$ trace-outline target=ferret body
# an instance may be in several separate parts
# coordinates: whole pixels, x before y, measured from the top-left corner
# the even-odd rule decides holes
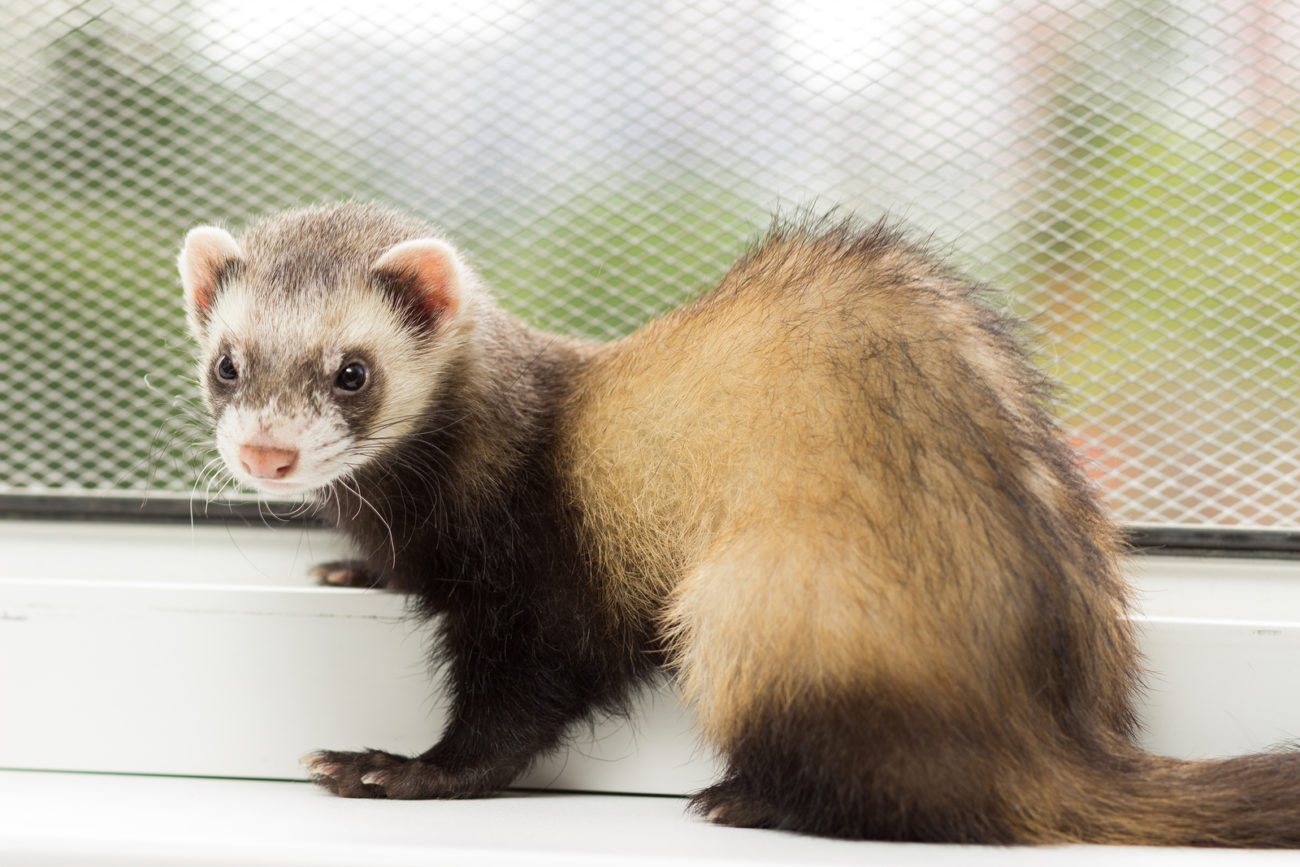
[[[273,493],[309,493],[358,547],[360,560],[328,568],[335,579],[405,590],[439,623],[438,653],[448,668],[453,710],[440,742],[418,757],[325,751],[308,758],[315,781],[345,797],[450,798],[482,796],[509,784],[578,722],[623,707],[635,686],[666,666],[695,707],[702,734],[727,762],[725,778],[693,798],[696,809],[716,822],[852,838],[999,843],[1085,842],[1257,846],[1300,846],[1300,760],[1291,752],[1196,763],[1148,756],[1135,746],[1132,697],[1139,680],[1116,533],[1046,409],[1049,385],[1025,360],[1010,322],[981,301],[982,291],[883,225],[824,224],[779,226],[709,293],[619,341],[595,345],[532,330],[501,311],[457,252],[424,223],[351,203],[284,213],[254,225],[239,239],[210,226],[190,232],[179,261],[203,389],[224,460],[237,480]]]

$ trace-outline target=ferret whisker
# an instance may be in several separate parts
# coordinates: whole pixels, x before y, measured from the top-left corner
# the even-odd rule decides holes
[[[369,509],[384,527],[387,534],[393,567],[396,567],[397,551],[397,542],[391,524],[386,516],[372,504],[368,497],[364,496],[353,480],[342,476],[337,482],[346,488],[357,500],[359,509],[363,506]]]
[[[188,499],[191,527],[195,524],[196,518],[195,505],[197,500],[202,506],[205,515],[213,503],[217,502],[226,488],[233,482],[233,478],[224,472],[225,468],[220,458],[216,457],[207,462],[196,479]]]

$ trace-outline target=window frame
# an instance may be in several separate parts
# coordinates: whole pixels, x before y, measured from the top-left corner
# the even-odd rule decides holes
[[[205,500],[185,495],[165,493],[127,496],[122,494],[0,493],[0,520],[53,520],[127,522],[204,525],[209,524],[243,526],[327,527],[327,522],[313,514],[312,506],[303,503],[272,499],[227,499]],[[1121,523],[1122,536],[1131,553],[1215,557],[1254,557],[1272,559],[1300,559],[1300,531],[1211,525],[1170,525]]]

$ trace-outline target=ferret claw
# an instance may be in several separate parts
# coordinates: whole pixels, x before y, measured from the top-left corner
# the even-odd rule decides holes
[[[327,566],[318,566],[309,570],[309,576],[316,579],[320,584],[335,586],[352,586],[356,580],[356,573],[350,570],[337,568],[331,568]]]
[[[329,761],[325,753],[321,752],[315,752],[302,757],[299,761],[308,768],[308,772],[313,779],[321,779],[325,778],[334,779],[341,773],[342,767],[338,763]]]
[[[324,586],[378,589],[381,585],[379,579],[369,571],[364,563],[358,560],[342,560],[320,563],[308,569],[308,575]]]

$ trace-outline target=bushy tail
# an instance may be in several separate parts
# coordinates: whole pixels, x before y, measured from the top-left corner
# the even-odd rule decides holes
[[[1031,818],[1039,809],[1026,810],[1025,842],[1081,842],[1144,845],[1240,847],[1253,848],[1300,848],[1300,753],[1276,752],[1205,761],[1187,761],[1136,754],[1108,770],[1090,769],[1062,794],[1057,813],[1055,830]]]
[[[1210,761],[1186,761],[1148,755],[1117,735],[1087,742],[1066,738],[1044,740],[1025,730],[1022,737],[983,741],[951,735],[956,725],[946,731],[858,724],[862,738],[851,751],[819,737],[817,724],[808,718],[745,737],[732,744],[729,777],[695,796],[694,807],[716,823],[780,829],[842,838],[1015,845],[1076,843],[1264,848],[1300,848],[1300,752],[1265,753]],[[842,718],[827,730],[852,724]]]

